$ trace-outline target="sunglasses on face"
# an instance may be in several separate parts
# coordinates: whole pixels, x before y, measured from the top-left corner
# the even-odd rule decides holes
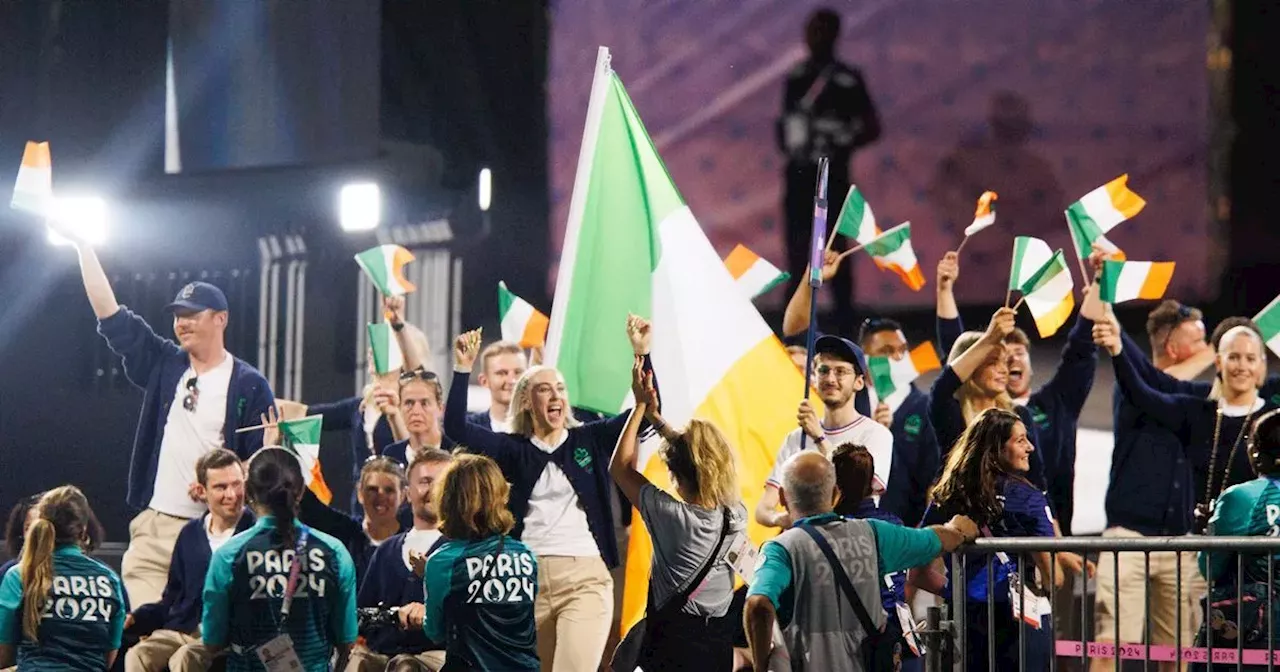
[[[189,412],[194,412],[197,406],[199,393],[198,386],[197,377],[192,377],[186,382],[185,387],[187,391],[182,403],[185,410]]]

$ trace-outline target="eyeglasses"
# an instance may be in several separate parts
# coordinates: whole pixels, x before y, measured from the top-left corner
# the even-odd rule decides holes
[[[199,394],[198,386],[198,377],[193,377],[186,382],[185,387],[187,392],[183,400],[183,408],[189,412],[194,412],[197,406]]]
[[[438,375],[434,372],[426,370],[424,366],[420,366],[415,369],[407,371],[401,373],[398,380],[401,386],[416,379],[420,379],[426,381],[438,380]]]
[[[820,377],[832,374],[839,379],[847,378],[855,375],[855,370],[851,367],[835,367],[824,364],[815,367],[816,374]]]
[[[1177,312],[1178,317],[1182,320],[1190,320],[1193,316],[1193,310],[1191,307],[1184,305],[1179,305]]]

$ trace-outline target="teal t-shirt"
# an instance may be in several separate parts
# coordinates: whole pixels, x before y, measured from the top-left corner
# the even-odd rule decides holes
[[[282,547],[273,516],[263,516],[249,529],[231,538],[212,555],[203,591],[202,639],[209,646],[228,646],[227,669],[231,672],[265,672],[255,649],[284,632],[290,636],[299,659],[307,672],[327,672],[333,646],[354,643],[357,636],[355,567],[348,552],[342,544],[327,534],[309,528],[298,584],[287,620],[280,613],[296,546]],[[294,522],[295,540],[305,528]]]
[[[536,598],[538,573],[536,558],[523,543],[510,537],[496,536],[477,541],[457,540],[447,542],[428,558],[424,580],[425,602],[424,630],[429,640],[446,643],[446,670],[464,669],[520,671],[537,671],[541,669],[537,653],[534,603]]]
[[[37,642],[26,639],[22,632],[22,579],[20,566],[13,566],[0,581],[0,643],[17,646],[17,666],[24,672],[83,670],[99,672],[104,669],[106,653],[120,648],[126,609],[120,578],[106,565],[85,555],[77,545],[69,544],[56,548],[53,557],[54,578],[37,632]]]
[[[1263,536],[1280,537],[1280,479],[1265,476],[1229,487],[1218,498],[1208,525],[1208,534],[1222,536]],[[1219,581],[1225,575],[1235,572],[1235,554],[1228,552],[1214,552],[1210,562],[1209,553],[1201,552],[1199,556],[1200,571],[1207,577]],[[1256,576],[1259,581],[1266,581],[1266,556],[1246,556],[1245,570],[1247,576]],[[1276,554],[1277,565],[1280,565],[1280,554]]]

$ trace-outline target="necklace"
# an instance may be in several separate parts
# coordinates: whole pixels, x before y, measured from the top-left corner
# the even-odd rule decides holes
[[[1213,486],[1214,482],[1214,475],[1222,422],[1224,415],[1221,401],[1219,402],[1216,411],[1215,424],[1213,440],[1208,468],[1208,476],[1204,503],[1209,506],[1216,497]],[[1229,473],[1239,446],[1247,430],[1251,418],[1254,413],[1254,409],[1252,405],[1250,410],[1246,415],[1224,465],[1221,482],[1222,488],[1219,488],[1219,492],[1225,488]]]

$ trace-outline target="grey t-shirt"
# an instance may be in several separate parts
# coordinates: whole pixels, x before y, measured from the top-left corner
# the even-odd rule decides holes
[[[651,484],[645,484],[639,494],[638,511],[652,539],[654,551],[651,567],[650,588],[656,602],[654,608],[660,607],[690,581],[700,569],[720,539],[724,519],[722,509],[709,509],[684,503]],[[693,615],[719,617],[726,613],[733,597],[734,583],[733,569],[724,559],[735,534],[746,528],[746,509],[741,503],[730,510],[729,533],[719,551],[718,560],[708,573],[701,587],[691,597],[681,612]]]

